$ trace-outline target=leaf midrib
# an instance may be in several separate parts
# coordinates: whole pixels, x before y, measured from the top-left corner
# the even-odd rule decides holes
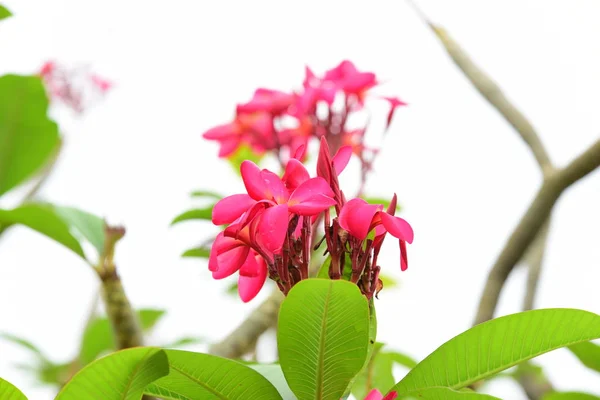
[[[331,295],[331,293],[334,285],[330,282],[325,301],[322,320],[321,325],[321,329],[319,341],[319,346],[317,376],[317,390],[315,400],[321,400],[323,397],[323,374],[324,364],[325,350],[324,352],[326,338],[327,316]]]
[[[170,367],[173,370],[179,373],[194,382],[201,386],[216,396],[220,399],[224,400],[228,400],[229,399],[219,392],[215,390],[200,380],[191,375],[188,374],[181,369],[171,364]],[[155,384],[158,388],[160,385],[155,383]]]

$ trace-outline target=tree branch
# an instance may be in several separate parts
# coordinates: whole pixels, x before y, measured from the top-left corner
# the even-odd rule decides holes
[[[549,219],[545,222],[540,231],[524,255],[523,259],[529,267],[524,300],[523,305],[523,310],[525,311],[534,309],[534,303],[543,262],[546,245],[549,231],[550,221],[550,216]]]
[[[491,270],[480,301],[475,323],[476,324],[492,319],[497,305],[501,290],[508,276],[534,239],[549,216],[556,202],[565,189],[591,172],[600,165],[600,139],[564,168],[552,174],[545,180],[531,204],[508,240]]]

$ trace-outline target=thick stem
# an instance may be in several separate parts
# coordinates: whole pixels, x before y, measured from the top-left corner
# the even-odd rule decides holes
[[[116,273],[102,278],[102,297],[106,311],[107,316],[112,328],[114,334],[117,350],[140,346],[143,346],[143,333],[136,313],[131,305],[125,292],[121,281]]]

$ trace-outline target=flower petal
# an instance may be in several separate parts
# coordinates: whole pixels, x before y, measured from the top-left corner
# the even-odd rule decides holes
[[[299,160],[293,158],[288,161],[282,180],[286,187],[291,191],[295,190],[299,185],[306,181],[310,179],[310,175],[304,166]]]
[[[238,281],[238,293],[240,297],[243,302],[248,302],[255,298],[262,288],[266,280],[267,274],[267,267],[264,262],[264,261],[260,256],[256,256],[255,261],[257,265],[257,275],[251,277],[242,275],[241,272]]]
[[[216,256],[216,269],[212,273],[213,279],[222,279],[227,277],[238,271],[245,261],[250,249],[248,246],[240,246],[222,253]]]
[[[375,389],[372,389],[365,398],[364,400],[381,400],[383,399],[383,395],[382,394],[379,390]]]
[[[360,240],[364,240],[368,235],[372,220],[378,212],[380,206],[369,204],[361,198],[355,198],[347,202],[342,209],[338,218],[341,227]]]
[[[406,247],[406,243],[404,240],[400,240],[399,243],[400,250],[401,254],[401,271],[405,271],[408,267],[407,252]]]
[[[280,177],[274,173],[265,169],[263,169],[260,174],[261,178],[266,184],[269,197],[266,199],[272,200],[279,204],[286,203],[289,197],[288,191],[285,186]]]
[[[217,202],[213,208],[212,219],[213,224],[218,225],[230,224],[240,217],[245,212],[257,202],[246,194],[236,194],[224,198]]]
[[[219,141],[227,139],[237,135],[239,132],[239,128],[236,123],[229,123],[227,124],[219,125],[212,128],[208,130],[202,135],[204,139],[213,140],[219,140]]]
[[[336,204],[335,196],[327,181],[320,177],[316,177],[306,181],[296,188],[290,197],[288,203],[291,212],[305,216],[311,216],[319,213]]]
[[[245,187],[249,196],[255,200],[270,200],[269,196],[270,192],[266,183],[261,176],[261,170],[256,164],[248,160],[244,160],[241,165],[240,170]]]
[[[347,165],[350,159],[353,152],[352,146],[342,146],[338,151],[332,160],[335,171],[338,177]]]
[[[403,240],[409,243],[412,243],[414,237],[414,233],[412,228],[408,222],[401,218],[393,216],[383,212],[379,213],[382,223],[387,231],[393,236],[401,240]]]
[[[272,253],[277,253],[280,251],[285,239],[288,227],[288,206],[284,204],[271,207],[265,210],[262,214],[256,227],[255,238],[259,245],[263,248]]]

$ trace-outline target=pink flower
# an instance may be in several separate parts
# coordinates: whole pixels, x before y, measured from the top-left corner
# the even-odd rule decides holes
[[[389,393],[384,397],[380,391],[376,389],[373,389],[365,398],[364,400],[392,400],[396,399],[397,396],[397,392],[393,391]]]
[[[351,61],[344,60],[337,66],[331,69],[325,73],[324,80],[334,82],[336,86],[343,90],[348,95],[352,94],[357,96],[359,103],[363,101],[366,91],[377,85],[377,80],[375,74],[370,72],[360,72]]]
[[[275,90],[260,88],[255,91],[253,98],[248,103],[237,105],[237,113],[239,114],[244,113],[267,112],[273,115],[279,115],[285,112],[296,100],[296,95]]]
[[[389,102],[390,106],[390,110],[387,117],[386,124],[386,130],[390,126],[392,119],[396,109],[401,106],[407,106],[407,103],[403,102],[403,101],[396,97],[381,97],[385,100]]]
[[[274,148],[275,144],[272,117],[270,114],[263,112],[254,112],[256,113],[241,114],[232,122],[214,127],[205,132],[202,136],[206,139],[216,141],[220,143],[219,157],[225,158],[231,155],[244,143],[250,145],[254,151],[261,154],[268,150]]]
[[[396,204],[396,195],[395,195],[387,212],[383,211],[383,205],[371,204],[359,198],[352,199],[345,204],[339,215],[339,225],[350,234],[360,240],[365,240],[370,232],[375,228],[374,247],[375,258],[378,252],[387,232],[399,239],[399,244],[401,252],[401,270],[407,270],[406,242],[412,243],[414,235],[412,228],[408,222],[401,218],[394,216]]]
[[[104,93],[111,89],[114,86],[113,83],[93,73],[90,77],[91,82],[96,85],[100,92]]]

